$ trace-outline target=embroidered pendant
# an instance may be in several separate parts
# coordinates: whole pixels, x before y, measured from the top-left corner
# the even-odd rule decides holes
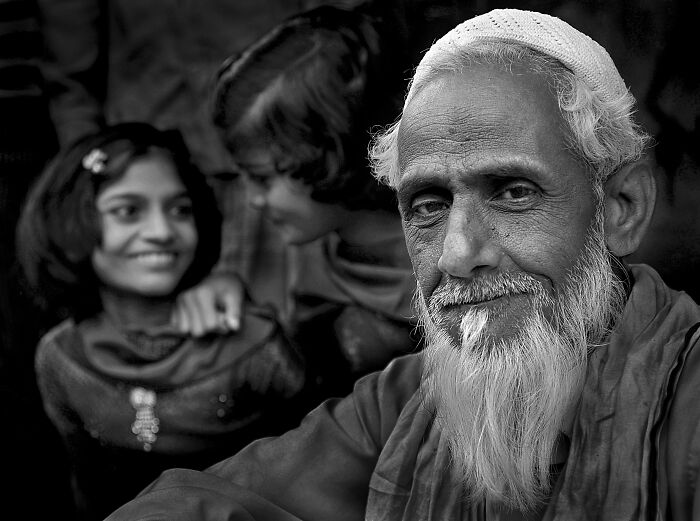
[[[154,410],[156,403],[156,392],[140,387],[134,387],[130,393],[130,402],[132,406],[136,411],[135,420],[132,424],[131,431],[143,445],[143,450],[147,452],[151,450],[152,446],[157,440],[156,434],[159,430],[159,420],[156,416]]]

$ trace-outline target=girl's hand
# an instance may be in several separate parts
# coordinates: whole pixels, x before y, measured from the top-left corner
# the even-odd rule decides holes
[[[198,337],[211,333],[223,333],[237,331],[240,327],[243,306],[244,286],[238,275],[231,273],[216,273],[210,275],[196,286],[185,291],[178,295],[170,322],[182,332]]]

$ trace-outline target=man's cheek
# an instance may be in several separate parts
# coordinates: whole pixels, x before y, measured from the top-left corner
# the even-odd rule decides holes
[[[436,235],[417,232],[415,229],[407,228],[405,232],[408,252],[412,263],[417,282],[424,296],[428,298],[439,283],[441,278],[441,274],[438,268],[438,261],[440,257],[442,249],[441,243]]]

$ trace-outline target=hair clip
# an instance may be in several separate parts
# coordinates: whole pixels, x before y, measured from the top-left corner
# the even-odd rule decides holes
[[[101,149],[95,148],[88,153],[82,160],[82,167],[94,174],[99,174],[105,170],[105,162],[107,159],[107,154],[103,151]]]

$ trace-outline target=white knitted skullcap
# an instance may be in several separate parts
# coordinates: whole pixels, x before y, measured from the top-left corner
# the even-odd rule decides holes
[[[555,58],[579,77],[605,101],[617,99],[627,92],[625,84],[607,51],[595,41],[558,18],[536,12],[511,9],[496,9],[468,20],[458,25],[434,43],[421,60],[416,70],[406,101],[411,99],[416,84],[420,85],[440,56],[450,51],[466,48],[473,42],[500,42],[520,44]]]

